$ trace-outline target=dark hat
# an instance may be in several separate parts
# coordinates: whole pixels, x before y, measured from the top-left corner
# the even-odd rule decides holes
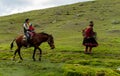
[[[93,21],[90,21],[90,23],[93,23]]]
[[[29,21],[29,18],[28,18],[24,20],[26,21],[25,22]]]
[[[90,21],[90,22],[89,26],[93,26],[94,25],[93,21]]]

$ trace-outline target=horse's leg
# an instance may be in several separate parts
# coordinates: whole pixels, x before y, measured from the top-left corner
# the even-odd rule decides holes
[[[23,58],[21,56],[20,52],[21,46],[18,50],[18,54],[21,60],[23,60]]]
[[[36,61],[35,56],[36,51],[36,47],[34,47],[33,57],[32,57],[34,61]]]
[[[39,61],[41,61],[42,54],[42,50],[38,47],[39,52],[40,50]]]
[[[13,60],[15,60],[16,53],[17,53],[19,48],[17,48],[14,53]]]

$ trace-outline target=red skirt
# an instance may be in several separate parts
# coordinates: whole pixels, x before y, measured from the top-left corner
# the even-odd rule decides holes
[[[96,42],[95,38],[84,38],[83,40],[83,44],[84,46],[93,47],[97,47],[98,45],[97,40]]]

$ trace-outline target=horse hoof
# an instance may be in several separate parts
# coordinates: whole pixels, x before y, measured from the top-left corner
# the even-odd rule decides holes
[[[22,57],[20,60],[23,61]]]
[[[23,60],[18,60],[17,63],[22,63]]]
[[[36,59],[33,59],[33,61],[36,61]]]
[[[15,59],[10,59],[13,61],[15,61]]]
[[[41,61],[41,58],[39,58],[39,61]]]
[[[11,58],[12,61],[15,61],[15,58]]]

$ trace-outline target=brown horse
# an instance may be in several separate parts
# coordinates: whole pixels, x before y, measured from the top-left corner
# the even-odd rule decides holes
[[[33,57],[32,55],[32,57],[35,62],[36,58],[35,60],[35,55],[37,48],[40,52],[39,59],[40,61],[42,56],[42,52],[41,48],[38,47],[42,44],[41,43],[45,42],[49,42],[48,43],[52,50],[53,49],[55,48],[54,43],[54,41],[53,36],[46,33],[35,33],[31,40],[28,41],[30,46],[30,47],[34,47]],[[22,35],[18,37],[12,41],[11,46],[11,50],[13,47],[14,40],[15,42],[16,40],[17,48],[14,53],[13,60],[15,60],[16,53],[18,53],[19,56],[22,61],[23,59],[21,56],[20,51],[21,47],[24,47],[22,46],[27,47],[28,45],[27,41],[23,39],[24,35]]]

